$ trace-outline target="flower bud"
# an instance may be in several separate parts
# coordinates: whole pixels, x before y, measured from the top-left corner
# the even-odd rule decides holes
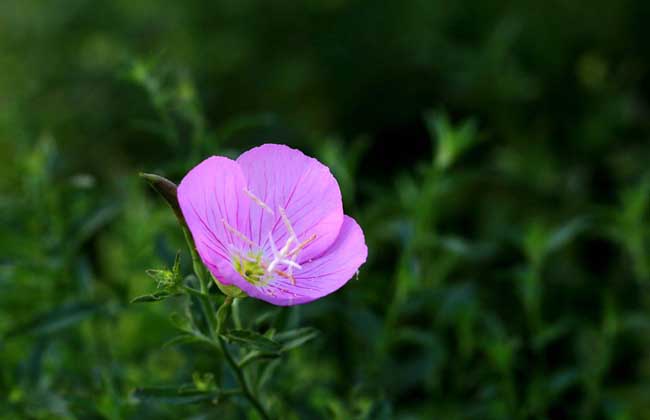
[[[139,173],[140,177],[148,181],[153,188],[162,196],[174,212],[177,218],[184,227],[186,224],[184,217],[180,209],[177,197],[177,186],[171,181],[161,176],[153,174],[143,173]]]

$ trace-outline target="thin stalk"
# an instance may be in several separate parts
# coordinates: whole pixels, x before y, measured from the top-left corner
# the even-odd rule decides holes
[[[242,368],[235,360],[229,350],[224,340],[218,330],[217,338],[223,354],[228,364],[236,376],[244,396],[258,412],[262,418],[266,420],[271,419],[261,403],[252,391]],[[219,310],[220,314],[224,310],[223,317],[225,321],[228,313],[227,311],[232,308],[233,298],[227,297]]]
[[[196,275],[200,283],[200,292],[194,294],[199,300],[210,330],[210,338],[214,341],[218,342],[220,348],[228,364],[235,374],[241,388],[242,394],[258,412],[261,417],[266,420],[271,419],[261,403],[251,390],[250,386],[242,369],[234,359],[227,347],[226,343],[220,335],[221,329],[233,302],[233,298],[227,296],[218,312],[222,315],[220,323],[210,303],[208,292],[209,280],[206,276],[205,270],[188,230],[184,226],[183,231],[192,256],[193,266]]]
[[[240,330],[241,328],[242,330],[242,325],[240,315],[239,306],[241,298],[234,298],[232,306],[232,311],[233,321],[236,329]]]
[[[188,286],[182,286],[182,289],[186,291],[187,293],[192,295],[198,298],[202,296],[204,294],[201,291]]]
[[[217,322],[215,313],[210,302],[208,292],[209,284],[209,280],[206,276],[205,269],[196,249],[196,248],[187,228],[183,227],[183,232],[191,254],[194,272],[198,279],[200,284],[200,293],[197,297],[200,303],[203,313],[208,325],[209,330],[209,336],[213,339],[215,339],[217,335]]]
[[[244,374],[244,372],[236,362],[229,351],[223,338],[218,337],[218,339],[227,362],[235,374],[242,390],[242,393],[258,412],[261,417],[266,420],[271,419],[264,408],[261,403],[253,393]]]

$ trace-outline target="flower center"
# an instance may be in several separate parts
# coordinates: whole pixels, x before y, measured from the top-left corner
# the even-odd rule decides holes
[[[292,225],[283,208],[278,206],[278,211],[287,231],[288,235],[286,242],[279,250],[273,238],[272,231],[268,232],[268,241],[271,251],[270,262],[265,256],[260,244],[256,244],[245,235],[228,224],[225,220],[221,220],[227,229],[253,248],[245,253],[238,250],[232,250],[233,268],[247,281],[256,286],[262,285],[272,279],[274,274],[289,279],[294,286],[296,281],[293,275],[293,269],[303,269],[297,261],[300,252],[310,243],[316,239],[316,235],[311,235],[307,240],[300,242]],[[266,204],[247,189],[243,189],[254,203],[270,214],[275,216],[275,212]]]
[[[245,256],[237,255],[233,255],[233,265],[235,269],[245,280],[254,285],[260,285],[264,283],[264,278],[267,273],[263,268],[262,257],[261,253],[250,252]]]

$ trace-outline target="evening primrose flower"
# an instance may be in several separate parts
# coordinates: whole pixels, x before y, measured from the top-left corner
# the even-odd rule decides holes
[[[245,152],[236,160],[215,156],[208,158],[192,169],[183,179],[178,188],[178,202],[201,259],[217,281],[223,285],[235,286],[250,296],[277,305],[295,305],[309,302],[334,292],[351,279],[366,260],[367,250],[362,230],[353,218],[344,215],[339,185],[326,166],[301,152],[283,145],[265,144]]]

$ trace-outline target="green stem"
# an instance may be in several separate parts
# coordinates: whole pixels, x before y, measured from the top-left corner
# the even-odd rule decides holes
[[[201,291],[188,286],[184,286],[183,284],[182,289],[184,290],[189,294],[194,296],[198,298],[202,296],[204,294]]]
[[[200,284],[200,293],[197,297],[199,301],[209,329],[209,336],[213,339],[215,339],[217,335],[217,323],[216,316],[210,301],[208,293],[209,284],[209,280],[206,276],[205,268],[199,256],[190,234],[187,228],[183,226],[183,232],[191,254],[194,272],[198,279]]]
[[[210,330],[210,338],[219,343],[219,346],[228,364],[235,374],[243,395],[258,412],[264,420],[271,419],[261,403],[253,393],[241,367],[236,362],[227,347],[226,343],[220,335],[222,327],[225,322],[229,310],[233,302],[233,297],[227,296],[218,311],[219,318],[215,313],[210,303],[208,292],[209,282],[202,262],[195,247],[190,234],[184,226],[183,230],[192,258],[194,271],[200,283],[200,293],[195,295],[199,300]]]
[[[270,418],[260,401],[257,398],[252,392],[247,380],[242,369],[238,366],[227,347],[225,342],[220,336],[218,339],[227,362],[236,375],[238,381],[242,389],[243,394],[258,412],[263,419],[269,420]]]
[[[236,329],[242,329],[242,325],[240,316],[239,311],[240,298],[234,298],[232,306],[232,311],[233,321]]]
[[[266,420],[270,419],[270,418],[260,401],[253,393],[243,370],[234,359],[221,335],[217,334],[217,338],[223,354],[229,366],[235,374],[244,396],[258,412],[261,417]],[[232,307],[233,298],[227,297],[219,310],[220,314],[224,311],[222,315],[224,322],[227,315],[227,310]],[[221,321],[220,326],[224,323]]]

